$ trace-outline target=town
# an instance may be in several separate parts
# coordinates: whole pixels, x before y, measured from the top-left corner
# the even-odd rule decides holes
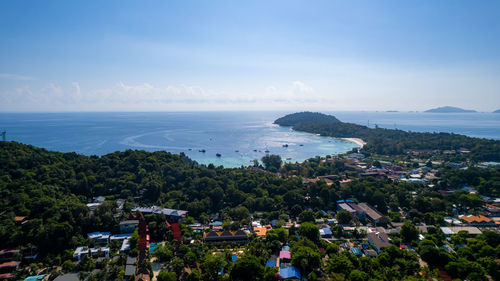
[[[442,183],[450,172],[485,171],[498,169],[499,164],[494,162],[470,164],[433,160],[452,153],[468,153],[464,150],[451,152],[410,151],[404,159],[394,159],[367,157],[358,151],[337,156],[311,159],[302,164],[283,164],[278,167],[247,168],[254,173],[279,180],[292,181],[317,194],[288,191],[282,195],[287,211],[249,211],[245,204],[223,212],[205,213],[189,204],[187,210],[170,209],[154,205],[138,205],[123,198],[110,199],[114,196],[97,196],[85,205],[91,217],[103,212],[115,222],[102,229],[93,228],[71,251],[70,259],[60,261],[60,266],[47,267],[37,259],[36,245],[1,249],[0,279],[7,280],[29,275],[23,280],[217,280],[222,277],[237,280],[322,280],[333,274],[343,274],[351,279],[367,277],[353,265],[368,258],[378,262],[389,254],[394,260],[379,266],[396,267],[401,272],[427,279],[433,276],[445,280],[471,272],[461,272],[461,265],[453,256],[461,256],[473,249],[485,258],[491,257],[490,274],[495,274],[495,255],[500,236],[500,198],[481,195],[478,190],[465,184],[445,187]],[[387,198],[401,197],[397,206],[373,190],[360,190],[385,185],[378,192],[395,192]],[[13,222],[21,227],[30,223],[31,217],[15,216]],[[328,175],[329,167],[341,172]],[[313,174],[311,170],[319,176],[306,177],[299,173]],[[404,257],[405,262],[399,265],[397,257]],[[266,259],[263,264],[251,259]],[[322,202],[322,198],[336,201]],[[352,264],[344,269],[345,263]],[[148,193],[146,189],[138,193]]]

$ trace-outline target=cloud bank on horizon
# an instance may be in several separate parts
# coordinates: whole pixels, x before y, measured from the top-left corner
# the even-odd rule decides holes
[[[449,105],[485,111],[500,109],[500,22],[497,17],[500,12],[500,3],[496,1],[471,2],[467,1],[316,1],[307,3],[300,1],[254,1],[246,3],[227,1],[202,1],[166,3],[162,1],[135,2],[117,1],[74,3],[70,1],[20,1],[0,1],[0,111],[121,111],[199,110],[423,110],[436,106]]]

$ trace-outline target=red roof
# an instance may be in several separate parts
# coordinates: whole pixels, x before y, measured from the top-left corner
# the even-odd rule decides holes
[[[182,236],[180,228],[178,223],[172,223],[171,226],[172,232],[173,230],[173,236],[176,241],[181,242],[182,238]]]
[[[2,255],[11,253],[13,254],[18,253],[21,251],[18,249],[12,249],[10,250],[0,250],[0,255]]]
[[[18,261],[9,261],[11,262],[7,262],[0,264],[0,268],[11,267],[15,267],[19,266],[20,262]]]
[[[0,279],[10,279],[14,277],[15,276],[11,273],[2,273],[4,274],[0,274]]]

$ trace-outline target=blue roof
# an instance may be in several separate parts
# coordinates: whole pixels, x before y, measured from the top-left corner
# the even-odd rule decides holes
[[[237,259],[238,261],[238,256],[235,254],[233,254],[232,256],[232,260],[233,264]]]
[[[132,233],[128,233],[126,234],[115,234],[111,236],[113,237],[117,237],[115,238],[122,237],[126,237],[124,238],[129,237],[130,237],[134,234]]]
[[[286,279],[286,278],[290,278],[294,277],[300,279],[301,279],[301,275],[299,271],[296,267],[288,267],[286,268],[282,268],[280,271],[280,276]]]
[[[211,224],[214,226],[222,226],[223,223],[220,221],[215,221]]]
[[[332,232],[330,228],[324,227],[323,230],[325,235],[332,235]]]
[[[42,280],[45,275],[46,274],[41,274],[43,275],[30,276],[24,279],[24,281],[35,281]]]
[[[290,251],[290,247],[288,245],[284,245],[282,248],[282,251]]]
[[[276,267],[276,260],[274,259],[269,259],[271,260],[267,260],[266,265],[266,267]]]
[[[90,233],[86,234],[88,235],[88,237],[101,235],[102,236],[110,236],[111,233],[109,232],[92,232],[94,233]]]

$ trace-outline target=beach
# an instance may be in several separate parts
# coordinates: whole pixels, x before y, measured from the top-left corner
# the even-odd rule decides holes
[[[340,139],[344,140],[356,143],[356,144],[360,145],[361,149],[366,143],[366,142],[359,138],[342,138]]]

